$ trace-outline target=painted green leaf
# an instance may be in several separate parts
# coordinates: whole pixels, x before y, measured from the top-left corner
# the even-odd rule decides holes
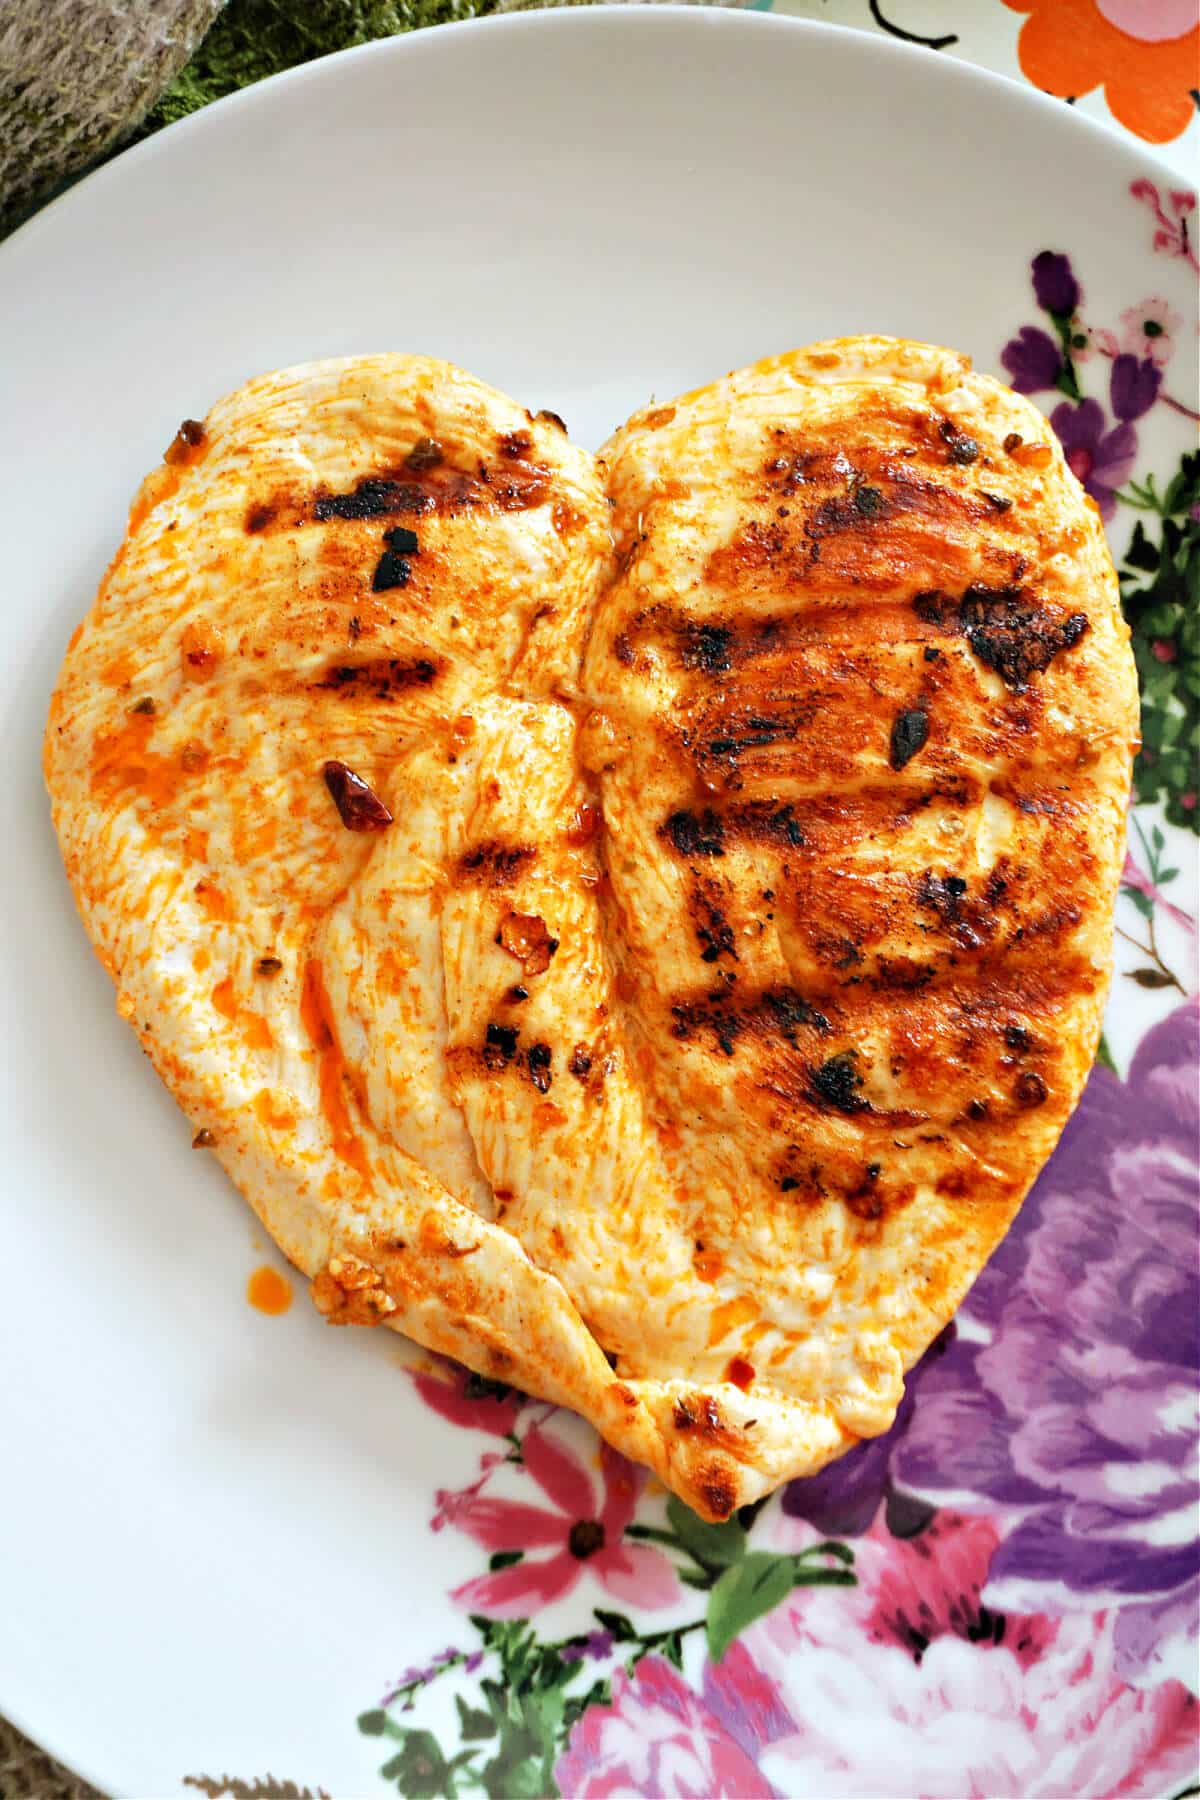
[[[494,1736],[497,1730],[497,1724],[491,1713],[481,1709],[469,1707],[459,1695],[455,1695],[455,1702],[460,1722],[460,1734],[464,1742],[476,1741]]]
[[[1137,889],[1128,887],[1122,890],[1130,902],[1141,915],[1148,919],[1153,915],[1154,907],[1153,902],[1149,896]]]
[[[638,1635],[630,1620],[623,1614],[596,1608],[593,1615],[602,1628],[610,1632],[617,1642],[633,1641]]]
[[[380,1736],[384,1733],[387,1722],[387,1714],[381,1709],[372,1709],[359,1715],[357,1722],[359,1730],[366,1735],[375,1736]]]
[[[745,1531],[739,1522],[733,1519],[721,1524],[706,1523],[677,1497],[672,1495],[667,1507],[668,1521],[678,1540],[701,1566],[720,1569],[728,1568],[744,1556],[746,1547]]]
[[[510,1550],[506,1551],[497,1551],[490,1556],[488,1566],[490,1572],[496,1572],[518,1564],[523,1560],[524,1552],[519,1550]]]
[[[454,1800],[456,1791],[452,1776],[439,1744],[431,1732],[424,1730],[408,1730],[401,1750],[386,1766],[389,1778],[396,1781],[399,1791],[408,1800]]]
[[[709,1656],[713,1662],[719,1662],[728,1646],[751,1623],[774,1609],[792,1589],[795,1581],[793,1558],[752,1551],[724,1571],[711,1591],[706,1620],[706,1633]]]

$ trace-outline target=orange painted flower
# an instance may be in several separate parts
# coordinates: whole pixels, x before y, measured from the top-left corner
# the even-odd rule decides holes
[[[1200,85],[1200,32],[1194,0],[1004,0],[1011,9],[1031,15],[1021,29],[1018,51],[1022,71],[1033,84],[1059,97],[1084,95],[1103,83],[1108,108],[1122,125],[1149,142],[1164,143],[1180,135],[1189,123],[1195,105],[1191,91]]]

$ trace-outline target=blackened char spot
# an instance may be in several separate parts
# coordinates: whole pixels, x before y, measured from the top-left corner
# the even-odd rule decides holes
[[[820,1107],[831,1107],[849,1116],[871,1110],[870,1102],[861,1094],[863,1082],[856,1068],[857,1057],[854,1051],[845,1051],[809,1070],[810,1095]]]
[[[1044,671],[1059,653],[1074,646],[1088,630],[1089,620],[1083,612],[1058,619],[1039,606],[1018,585],[992,588],[978,582],[967,588],[959,600],[936,590],[917,595],[913,603],[918,616],[927,622],[962,634],[979,660],[994,670],[1011,690],[1018,692],[1025,690],[1032,675]]]
[[[519,1028],[491,1022],[486,1028],[483,1056],[485,1067],[494,1072],[501,1070],[515,1057],[519,1032]]]
[[[924,707],[919,706],[900,712],[893,723],[890,741],[890,762],[893,769],[899,772],[924,746],[928,737],[928,714]]]
[[[419,541],[416,533],[406,526],[396,526],[383,532],[384,541],[397,555],[410,556],[419,553]]]
[[[731,666],[729,651],[734,636],[731,628],[721,626],[688,624],[684,628],[682,636],[681,659],[685,667],[701,670],[706,673],[726,672]]]
[[[398,554],[393,549],[386,549],[375,568],[372,579],[372,592],[382,592],[407,586],[411,576],[411,565],[407,558]]]
[[[578,1043],[573,1049],[568,1066],[569,1073],[580,1081],[586,1081],[592,1067],[592,1058],[590,1053],[584,1045]]]
[[[507,887],[516,877],[537,856],[534,847],[506,844],[492,839],[476,846],[461,857],[458,866],[458,873],[462,879],[481,882],[496,887]]]
[[[980,452],[979,444],[976,440],[964,434],[948,419],[942,419],[938,433],[947,447],[947,459],[951,464],[967,465],[974,463],[978,459]]]
[[[705,809],[700,815],[683,809],[674,813],[664,822],[659,834],[668,839],[678,854],[684,857],[724,857],[724,827],[720,816],[711,809]]]
[[[918,880],[916,895],[917,901],[920,906],[933,910],[944,923],[951,924],[958,920],[962,901],[967,891],[967,882],[961,877],[952,875],[941,878],[926,870]]]
[[[551,1065],[552,1055],[550,1046],[542,1041],[531,1045],[527,1053],[527,1061],[531,1079],[536,1089],[543,1094],[549,1091],[552,1081]]]

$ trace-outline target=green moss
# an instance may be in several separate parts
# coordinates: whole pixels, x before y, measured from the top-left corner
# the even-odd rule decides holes
[[[293,0],[230,0],[183,71],[148,114],[140,134],[145,135],[227,94],[286,69],[328,53],[415,28],[496,11],[497,0],[307,0],[300,6]]]

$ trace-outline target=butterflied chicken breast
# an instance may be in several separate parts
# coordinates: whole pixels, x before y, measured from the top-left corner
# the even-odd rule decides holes
[[[574,1407],[708,1517],[719,1517],[890,1425],[904,1380],[1004,1231],[1077,1100],[1099,1034],[1136,712],[1135,675],[1099,521],[1035,410],[947,350],[860,338],[773,359],[629,421],[596,461],[572,446],[554,415],[532,414],[450,366],[402,356],[324,362],[252,382],[182,433],[136,499],[125,541],[67,657],[47,732],[46,767],[62,849],[86,925],[158,1070],[335,1322],[391,1325],[487,1374]]]

